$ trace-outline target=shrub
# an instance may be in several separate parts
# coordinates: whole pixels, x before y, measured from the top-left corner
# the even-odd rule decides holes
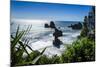
[[[73,43],[72,45],[68,47],[66,51],[62,54],[62,58],[63,62],[79,62],[90,61],[94,61],[95,59],[95,42],[90,40],[91,39],[85,38],[81,38],[81,39],[74,42]]]
[[[25,30],[19,31],[19,26],[18,26],[15,36],[11,35],[11,66],[18,66],[27,65],[31,65],[36,64],[36,63],[41,57],[43,53],[46,49],[45,47],[41,53],[36,51],[33,51],[33,49],[28,45],[29,41],[29,39],[28,41],[26,37],[23,42],[21,39],[23,39],[24,36],[29,33],[30,30],[32,26],[30,26]],[[26,48],[26,47],[30,49],[32,52],[30,53],[32,54],[29,54]],[[24,59],[23,55],[25,52],[27,55]]]

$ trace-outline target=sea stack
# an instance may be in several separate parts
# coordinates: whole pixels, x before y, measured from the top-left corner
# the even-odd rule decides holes
[[[52,20],[50,23],[50,28],[56,28],[54,22]]]
[[[62,41],[59,41],[61,40],[57,38],[63,36],[63,34],[61,30],[57,29],[53,21],[51,21],[49,26],[46,22],[45,26],[44,24],[45,28],[50,28],[54,29],[53,38],[54,36],[53,44],[55,47],[60,48],[61,43],[62,45]]]
[[[47,28],[56,28],[54,22],[52,21],[50,21],[50,25],[46,23],[45,23],[44,27]]]
[[[72,26],[72,24],[69,26],[67,27],[70,27],[75,30],[83,29],[82,28],[82,23],[80,22],[76,23],[78,24],[73,24]]]
[[[59,38],[58,40],[58,37],[63,36],[62,31],[57,29],[58,28],[55,28],[55,32],[53,33],[54,39],[53,41],[53,45],[59,48],[60,48],[60,45],[62,44],[62,40],[61,42]]]
[[[44,26],[45,28],[49,28],[50,27],[46,22]]]

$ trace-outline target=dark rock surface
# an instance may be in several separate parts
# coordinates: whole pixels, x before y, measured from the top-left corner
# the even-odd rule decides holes
[[[62,43],[63,42],[59,40],[61,39],[55,38],[53,41],[53,45],[58,48],[60,48],[60,46]]]
[[[50,23],[50,28],[56,28],[54,22],[52,20]]]
[[[53,44],[55,47],[60,48],[61,43],[62,45],[62,41],[59,41],[61,40],[57,38],[63,36],[63,32],[61,30],[57,29],[53,21],[51,21],[49,26],[47,23],[43,26],[46,28],[50,28],[54,29],[53,38],[54,36]]]
[[[52,22],[51,20],[50,25],[46,23],[45,23],[44,27],[47,28],[56,28],[56,27],[53,21]]]
[[[73,29],[77,29],[76,30],[82,29],[82,24],[80,22],[77,24],[73,24],[75,25],[70,24],[72,25],[67,27],[70,27]]]
[[[54,37],[58,37],[63,36],[62,31],[57,29],[58,28],[55,28],[55,32],[53,34]]]
[[[50,27],[46,22],[44,26],[45,28],[49,28]]]

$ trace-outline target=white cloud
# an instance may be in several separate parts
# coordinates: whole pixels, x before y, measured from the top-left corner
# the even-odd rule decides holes
[[[39,20],[27,19],[19,19],[11,18],[11,22],[16,23],[20,23],[24,24],[22,23],[27,24],[39,24],[48,23],[50,21],[46,20]]]

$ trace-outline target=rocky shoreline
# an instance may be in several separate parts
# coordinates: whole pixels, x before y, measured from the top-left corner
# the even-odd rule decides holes
[[[72,24],[69,26],[67,27],[74,29],[74,30],[78,30],[82,29],[82,23],[80,22],[76,24]]]

